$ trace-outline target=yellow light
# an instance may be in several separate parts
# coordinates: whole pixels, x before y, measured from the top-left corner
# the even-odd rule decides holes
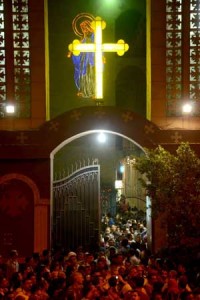
[[[73,43],[69,45],[68,49],[76,56],[77,56],[81,53],[79,52],[95,52],[96,49],[95,44],[82,44],[79,40],[75,40],[72,42]]]
[[[94,52],[95,54],[95,98],[98,99],[102,99],[103,97],[103,52],[115,52],[120,56],[122,56],[129,48],[128,44],[125,43],[124,40],[120,40],[116,43],[110,43],[102,44],[102,30],[105,29],[106,25],[105,21],[102,20],[101,17],[96,17],[94,21],[92,21],[91,25],[94,31],[95,39],[94,43],[86,43],[82,44],[79,40],[75,40],[68,46],[69,50],[75,55],[79,55],[81,51],[82,52]]]
[[[103,71],[102,52],[102,25],[101,18],[96,18],[95,25],[95,42],[96,46],[95,65],[95,79],[96,77],[95,86],[95,95],[96,99],[102,99],[103,97],[103,74],[102,76]]]
[[[110,43],[106,43],[102,45],[102,48],[103,52],[117,52],[118,55],[121,56],[127,51],[128,51],[129,47],[128,44],[127,44],[122,40],[120,40],[116,43],[118,44]]]

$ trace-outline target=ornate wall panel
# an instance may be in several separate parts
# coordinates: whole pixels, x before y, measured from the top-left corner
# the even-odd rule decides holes
[[[5,105],[10,102],[16,105],[16,112],[15,116],[22,118],[26,118],[30,117],[30,50],[29,27],[29,11],[28,0],[11,0],[13,1],[0,0],[0,109],[1,117],[4,117]]]
[[[200,70],[199,64],[200,60],[200,53],[199,49],[200,39],[200,31],[199,27],[200,21],[200,15],[199,0],[190,0],[186,1],[178,0],[166,0],[166,79],[167,113],[168,116],[182,116],[182,105],[187,102],[191,103],[194,108],[193,111],[193,115],[200,116],[200,94],[199,90],[200,84],[199,82]]]

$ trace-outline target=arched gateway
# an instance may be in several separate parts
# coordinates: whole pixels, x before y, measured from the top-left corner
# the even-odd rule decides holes
[[[161,130],[153,123],[135,114],[134,112],[120,109],[115,107],[96,106],[94,107],[85,107],[72,110],[65,113],[47,122],[36,130],[26,131],[0,131],[0,141],[1,145],[0,150],[1,167],[0,194],[0,214],[7,214],[8,205],[6,201],[13,201],[8,199],[5,193],[7,184],[14,182],[15,186],[14,191],[16,196],[16,184],[17,180],[24,183],[19,185],[20,189],[20,197],[16,197],[15,201],[21,201],[21,205],[28,203],[26,199],[33,202],[33,217],[30,222],[34,222],[33,226],[29,226],[31,232],[30,233],[34,242],[32,252],[41,252],[43,249],[51,246],[50,229],[51,229],[50,214],[51,201],[52,197],[51,190],[52,170],[54,153],[61,147],[75,138],[92,131],[103,130],[115,133],[133,141],[142,148],[154,148],[159,144],[173,152],[181,142],[188,141],[197,152],[200,141],[200,131],[174,130]],[[31,254],[23,235],[23,229],[21,231],[16,245],[14,234],[13,227],[4,227],[1,223],[4,218],[0,218],[0,233],[2,242],[0,252],[5,253],[19,244],[24,249],[23,254],[27,255]],[[10,213],[9,216],[12,220],[11,224],[18,224],[19,221],[18,214]],[[154,246],[155,251],[160,245],[157,239],[157,233],[154,228],[153,235],[155,241]],[[10,180],[9,174],[15,174],[15,181]],[[7,182],[1,178],[8,178]],[[29,222],[26,217],[24,222]],[[27,182],[32,184],[27,186]],[[26,209],[22,211],[26,214]],[[24,224],[24,229],[27,225],[28,224]]]

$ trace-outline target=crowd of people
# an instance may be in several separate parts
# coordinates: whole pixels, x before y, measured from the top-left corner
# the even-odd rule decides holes
[[[104,300],[193,300],[200,300],[200,272],[199,267],[200,255],[197,251],[195,256],[185,252],[183,257],[178,251],[161,253],[153,255],[148,248],[146,239],[147,233],[144,221],[132,219],[120,220],[107,215],[102,218],[102,224],[103,228],[100,242],[99,249],[85,249],[81,246],[72,251],[63,249],[60,247],[51,251],[46,249],[41,253],[33,253],[30,257],[26,257],[23,262],[19,262],[18,254],[16,250],[11,251],[9,258],[6,259],[0,256],[0,299],[31,300]]]

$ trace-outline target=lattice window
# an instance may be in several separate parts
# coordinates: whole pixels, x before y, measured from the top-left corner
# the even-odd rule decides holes
[[[6,101],[6,71],[5,64],[6,66],[5,57],[5,28],[4,9],[4,5],[3,0],[0,0],[0,112],[3,116],[4,107],[3,107]]]
[[[5,104],[12,102],[16,107],[16,112],[15,116],[22,118],[26,118],[30,117],[30,46],[29,31],[28,0],[0,0],[0,107],[1,113],[5,108]]]
[[[200,0],[190,0],[186,1],[180,0],[166,0],[166,83],[167,105],[167,116],[182,116],[182,104],[189,100],[194,107],[193,114],[198,116],[200,113],[200,81],[199,83],[200,75],[200,47],[199,49],[200,41]]]
[[[182,2],[178,1],[167,0],[166,11],[166,81],[168,113],[170,112],[172,114],[176,113],[177,107],[177,102],[181,101],[182,93],[181,89],[182,77]]]
[[[192,0],[190,4],[190,99],[199,103],[195,106],[197,106],[197,111],[199,115],[200,113],[200,0],[196,1]]]

